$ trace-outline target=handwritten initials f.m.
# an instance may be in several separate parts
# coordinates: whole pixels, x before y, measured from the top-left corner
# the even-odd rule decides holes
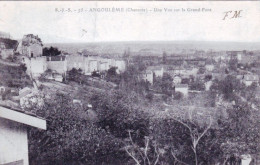
[[[243,10],[238,10],[240,11],[229,11],[225,12],[224,11],[225,15],[223,19],[224,20],[227,18],[229,18],[229,13],[234,13],[232,17],[230,17],[230,19],[237,18],[241,17],[241,15],[240,15],[242,11]]]

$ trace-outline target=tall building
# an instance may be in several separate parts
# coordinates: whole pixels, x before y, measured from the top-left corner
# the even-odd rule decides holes
[[[42,56],[43,52],[43,45],[41,39],[37,36],[39,35],[27,34],[29,35],[25,35],[22,40],[22,54],[26,56],[31,58],[35,57],[39,57]]]

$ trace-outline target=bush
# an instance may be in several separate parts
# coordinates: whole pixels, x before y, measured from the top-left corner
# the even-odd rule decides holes
[[[183,98],[185,96],[180,92],[174,92],[173,97],[175,100],[179,100]]]
[[[122,141],[116,138],[104,129],[101,128],[96,124],[88,120],[86,111],[82,108],[78,106],[73,106],[71,97],[60,94],[57,94],[56,96],[45,100],[45,105],[43,109],[36,111],[37,114],[47,119],[48,129],[44,131],[33,129],[29,130],[29,140],[30,164],[98,164],[103,162],[116,161],[116,159],[121,159],[122,155],[120,149],[122,146]],[[112,154],[115,157],[111,157]]]

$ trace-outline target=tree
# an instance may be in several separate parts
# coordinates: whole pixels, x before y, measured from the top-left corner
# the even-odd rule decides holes
[[[97,112],[99,119],[99,123],[98,123],[101,128],[105,129],[110,132],[116,137],[125,138],[129,136],[127,130],[134,130],[133,135],[134,139],[142,139],[148,132],[147,128],[149,116],[142,109],[138,104],[140,102],[139,98],[135,92],[126,93],[126,92],[119,90],[113,90],[105,93],[96,94],[91,97],[91,104],[93,105],[93,109]]]
[[[112,67],[108,69],[107,74],[108,78],[110,76],[116,76],[117,74],[116,69],[117,71],[117,67]]]
[[[167,55],[165,51],[163,53],[163,64],[166,64],[167,60]]]
[[[206,70],[205,67],[200,67],[198,71],[198,74],[204,74]]]
[[[195,127],[194,129],[194,125],[197,125],[197,123],[194,123],[192,116],[194,114],[190,114],[188,122],[186,122],[182,119],[174,118],[173,119],[185,127],[189,130],[189,135],[191,139],[192,142],[191,147],[194,153],[195,159],[195,164],[197,165],[199,164],[198,159],[197,151],[198,145],[202,137],[208,132],[212,125],[212,118],[213,117],[209,116],[209,121],[205,128],[203,129],[202,129]],[[172,153],[173,155],[175,154],[173,153]]]
[[[180,92],[175,92],[173,93],[173,97],[175,100],[179,100],[183,98],[184,97],[182,93]]]
[[[229,69],[233,71],[237,71],[238,60],[235,58],[236,59],[231,59],[229,62]]]
[[[156,142],[157,141],[151,141],[153,140],[148,137],[145,137],[144,142],[144,147],[141,147],[135,143],[134,142],[131,135],[131,131],[129,129],[129,134],[128,145],[124,147],[124,148],[127,153],[134,161],[137,165],[141,165],[142,164],[147,165],[145,164],[151,165],[155,165],[159,163],[159,160],[160,156],[164,154],[164,149],[159,148]]]
[[[125,72],[120,75],[120,85],[119,85],[121,90],[124,90],[130,92],[134,91],[139,94],[144,95],[146,95],[148,91],[150,85],[149,82],[145,82],[144,80],[140,79],[140,75],[141,71],[136,67],[134,65],[130,65]]]
[[[122,141],[99,127],[93,122],[88,119],[88,114],[82,107],[73,105],[71,96],[61,94],[57,94],[48,99],[45,99],[44,108],[36,110],[36,114],[46,118],[48,126],[48,130],[44,131],[33,129],[29,130],[29,140],[30,164],[98,164],[104,162],[108,163],[111,162],[117,162],[116,157],[120,159],[123,154],[119,151],[122,146]],[[115,157],[111,157],[113,154]]]
[[[212,75],[207,75],[206,74],[205,79],[206,82],[212,80]]]
[[[205,90],[205,86],[203,82],[201,80],[197,79],[195,81],[190,84],[190,89],[193,90],[204,91]]]
[[[59,49],[51,46],[50,48],[47,47],[43,48],[43,56],[57,56],[61,54],[61,51],[57,50]]]
[[[100,77],[100,75],[97,71],[93,71],[91,75],[93,77]]]
[[[211,87],[211,91],[216,92],[219,94],[222,94],[224,99],[228,101],[233,101],[237,99],[238,99],[238,97],[245,88],[245,85],[242,83],[237,79],[233,76],[232,75],[228,75],[222,80],[214,80],[212,85]]]
[[[210,111],[209,113],[207,109],[193,108],[188,106],[184,106],[186,107],[175,109],[169,110],[165,115],[153,119],[150,123],[151,135],[155,141],[159,144],[159,148],[163,148],[166,154],[164,155],[163,159],[172,164],[172,162],[183,164],[213,164],[217,161],[213,159],[218,157],[220,149],[218,148],[219,144],[214,137],[214,130],[212,126],[215,121],[214,111]]]
[[[173,79],[169,74],[165,73],[164,72],[162,79],[162,85],[161,83],[162,92],[168,95],[171,95],[172,93],[173,88],[172,83],[173,83]]]
[[[173,91],[173,79],[169,74],[165,73],[164,73],[162,77],[163,78],[158,77],[154,79],[154,81],[153,88],[160,92],[161,92],[166,95],[169,96],[171,96]]]
[[[67,77],[68,80],[76,82],[82,84],[84,81],[84,75],[82,74],[82,70],[80,69],[72,68],[72,70],[68,71],[68,79]]]
[[[115,83],[118,84],[120,83],[121,79],[120,75],[118,75],[116,69],[117,71],[117,67],[112,67],[108,69],[106,77],[107,80]]]
[[[221,145],[221,149],[224,155],[224,162],[228,162],[233,163],[239,160],[241,155],[249,154],[252,156],[259,154],[259,140],[260,136],[259,129],[259,122],[258,122],[260,118],[258,110],[254,110],[249,107],[247,103],[240,103],[235,105],[227,110],[228,117],[227,120],[223,120],[219,121],[221,128],[218,133],[219,137],[218,138],[222,141]]]

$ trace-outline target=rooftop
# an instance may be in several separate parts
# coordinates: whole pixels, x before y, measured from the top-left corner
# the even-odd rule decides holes
[[[188,84],[177,84],[176,83],[175,88],[188,88]]]
[[[9,120],[24,124],[41,129],[46,130],[47,128],[46,124],[46,120],[30,112],[24,111],[20,109],[14,108],[13,108],[6,106],[1,105],[0,108],[0,118],[4,118]]]
[[[66,57],[67,56],[49,56],[51,57],[47,57],[47,61],[65,61]]]
[[[144,70],[146,71],[142,71],[141,74],[153,74],[153,72],[149,70]]]
[[[160,70],[164,67],[162,66],[151,66],[147,67],[147,70]]]

